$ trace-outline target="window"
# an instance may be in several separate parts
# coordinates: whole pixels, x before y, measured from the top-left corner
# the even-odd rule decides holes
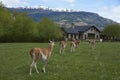
[[[95,29],[92,28],[89,30],[93,31]]]
[[[94,39],[95,37],[95,33],[88,33],[88,38],[90,39]]]
[[[87,36],[85,33],[85,38],[86,40]]]
[[[99,35],[96,35],[96,38],[99,38]]]

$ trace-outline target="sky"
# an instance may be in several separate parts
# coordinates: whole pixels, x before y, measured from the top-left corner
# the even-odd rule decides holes
[[[114,20],[115,21],[120,23],[120,0],[1,0],[0,1],[2,1],[3,4],[8,7],[23,7],[27,6],[36,7],[40,6],[52,8],[63,9],[71,9],[75,11],[75,10],[80,11],[93,12],[98,14],[103,17]]]

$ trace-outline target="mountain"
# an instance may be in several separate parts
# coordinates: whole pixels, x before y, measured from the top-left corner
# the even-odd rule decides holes
[[[64,25],[70,26],[72,22],[73,23],[76,25],[83,25],[90,24],[95,25],[99,28],[102,29],[106,26],[112,24],[116,24],[118,23],[114,21],[103,17],[98,15],[99,14],[89,12],[81,11],[77,11],[67,10],[67,9],[64,11],[53,10],[48,8],[47,9],[39,8],[8,8],[11,12],[15,11],[22,12],[27,12],[27,15],[31,17],[36,21],[38,22],[39,21],[43,18],[45,17],[50,18],[54,21],[63,26]]]

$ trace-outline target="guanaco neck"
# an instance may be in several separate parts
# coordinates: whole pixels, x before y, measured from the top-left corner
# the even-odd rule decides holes
[[[50,44],[48,48],[48,51],[51,53],[53,49],[53,46]]]
[[[66,43],[67,43],[67,40],[63,41]]]
[[[53,48],[54,47],[50,44],[48,48],[48,52],[49,52],[47,56],[48,60],[51,55]]]
[[[63,45],[66,45],[67,43],[66,39],[64,42],[63,40]]]

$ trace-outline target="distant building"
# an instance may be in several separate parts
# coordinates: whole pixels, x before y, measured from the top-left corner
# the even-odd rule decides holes
[[[87,25],[83,26],[76,26],[68,28],[64,28],[62,29],[63,31],[64,36],[69,39],[100,39],[100,35],[101,31],[95,26]]]

